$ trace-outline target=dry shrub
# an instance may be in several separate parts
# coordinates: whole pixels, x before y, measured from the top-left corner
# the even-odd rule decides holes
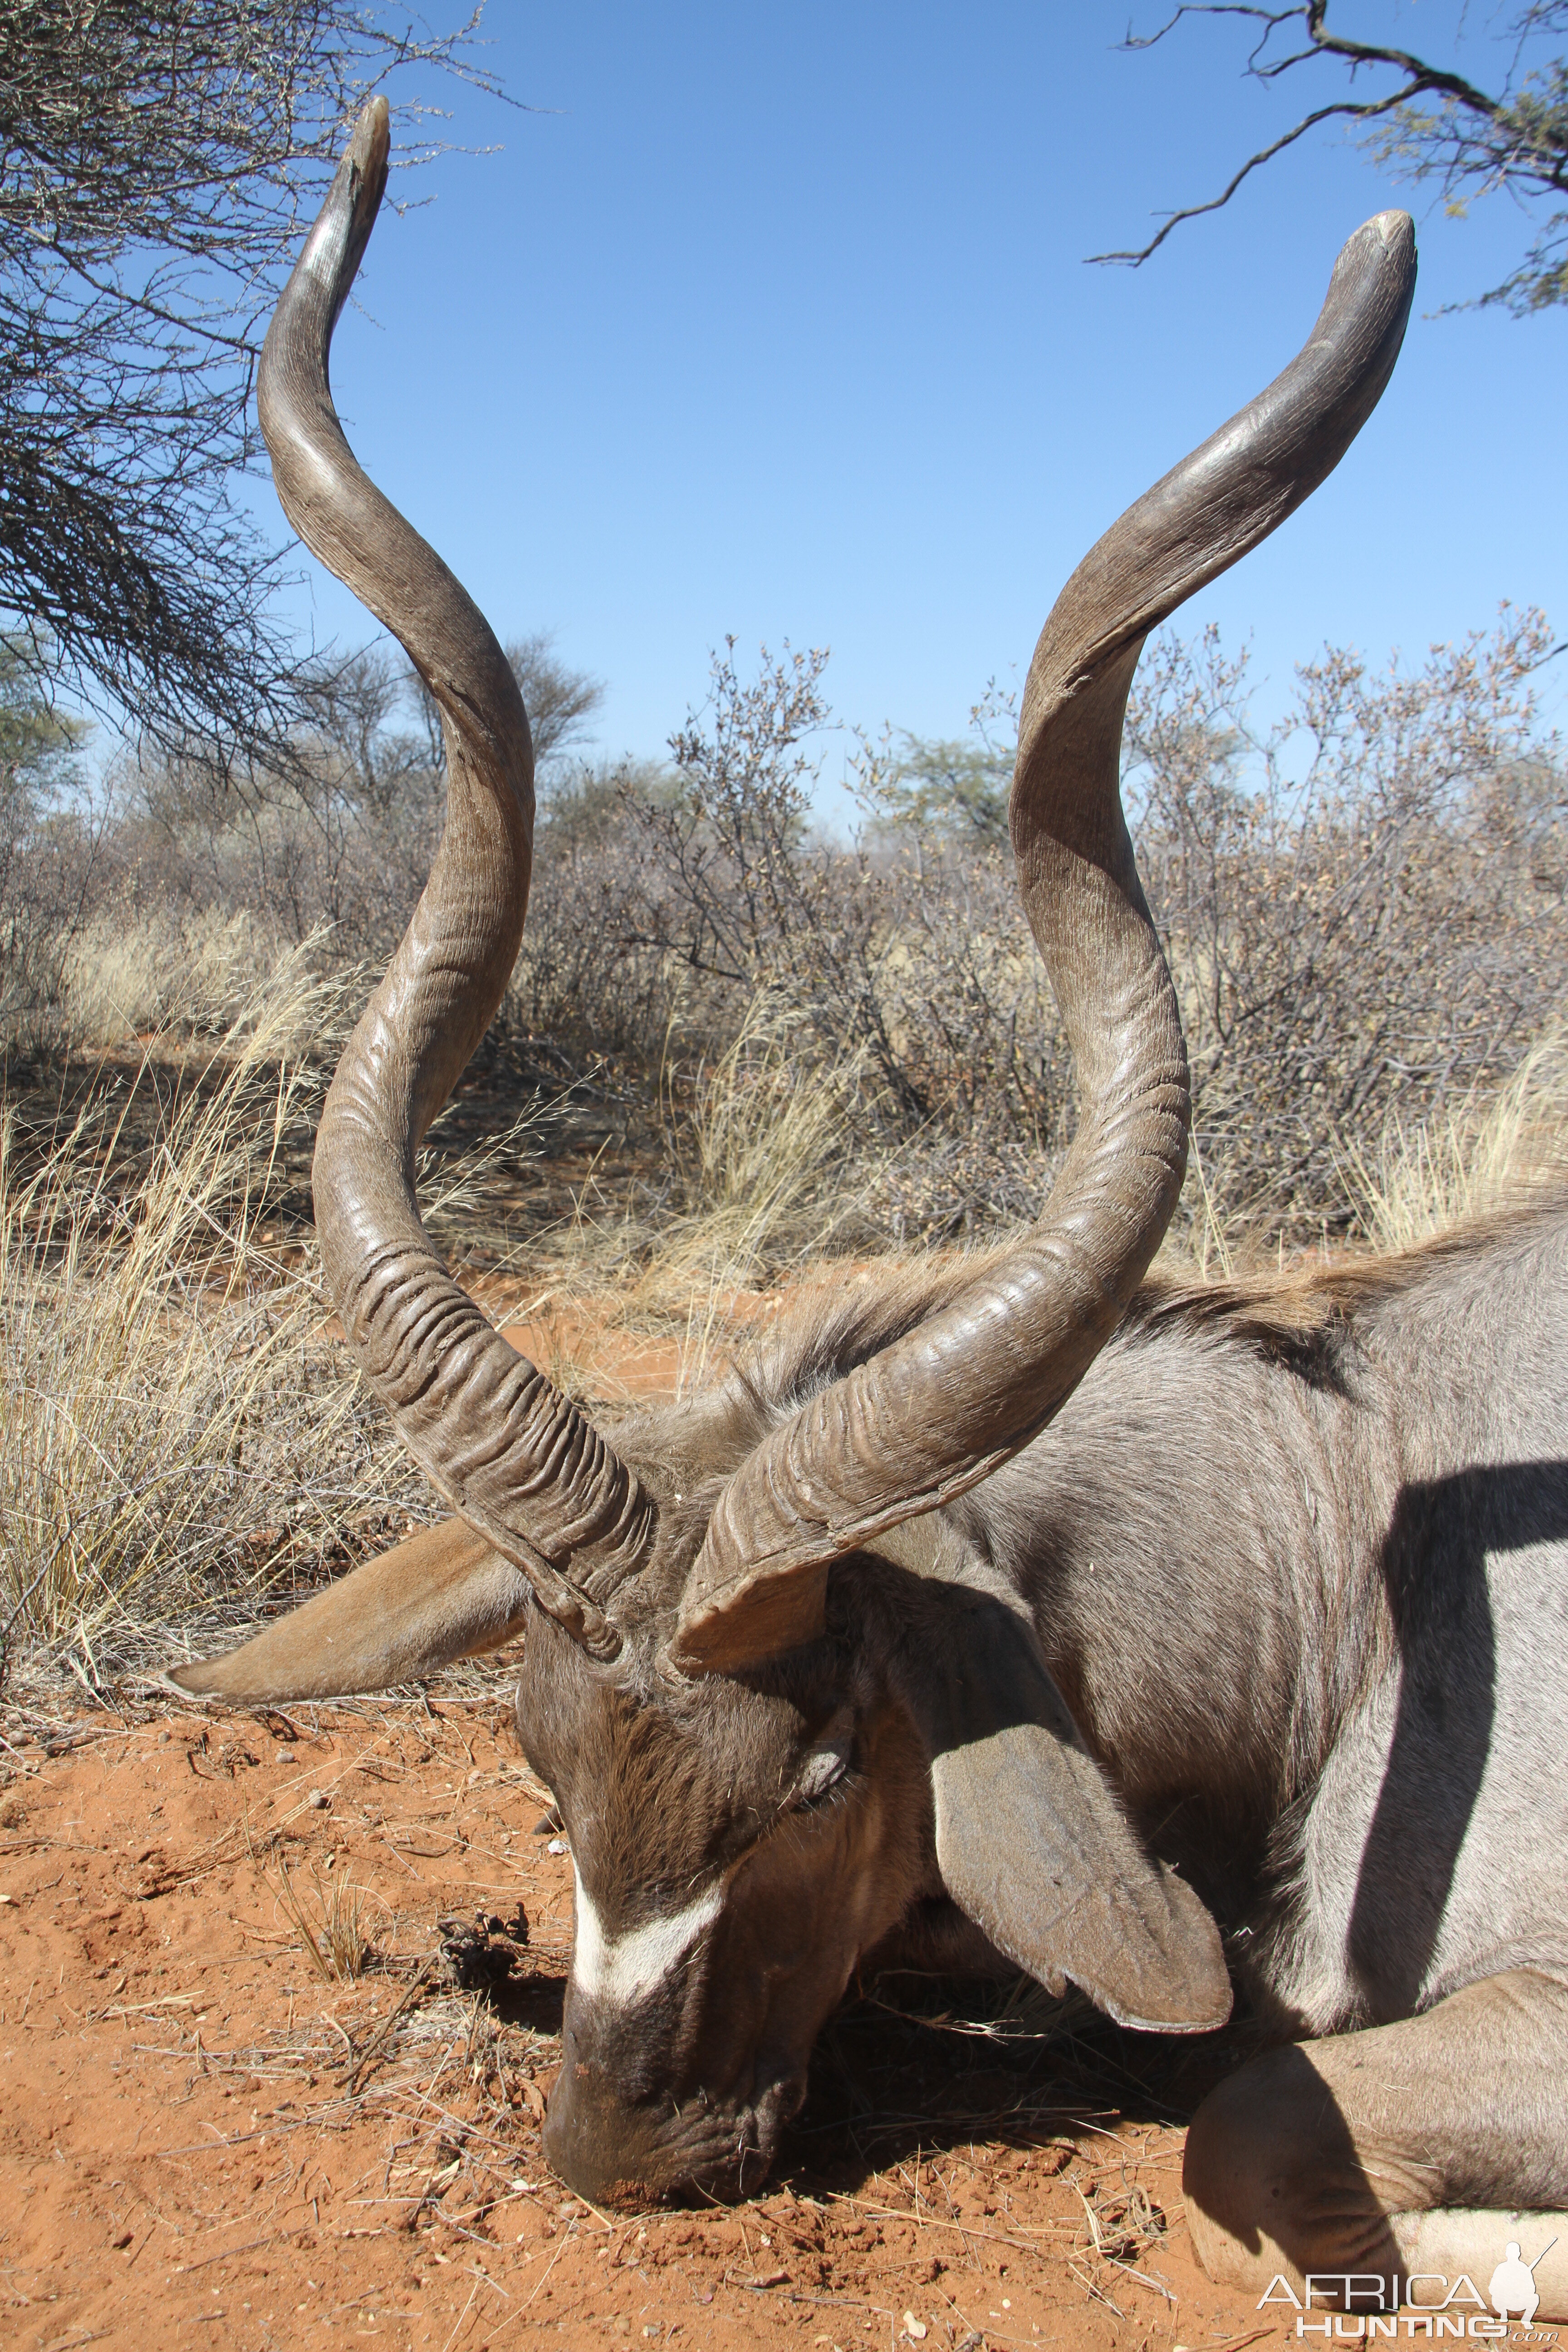
[[[704,1159],[713,1074],[732,1052],[761,1104],[755,1006],[787,1026],[792,1076],[818,1080],[845,1109],[853,1181],[824,1157],[820,1244],[859,1248],[868,1220],[880,1241],[978,1239],[1037,1213],[1077,1116],[1071,1061],[1017,898],[1003,820],[1008,708],[993,694],[977,713],[980,747],[899,743],[859,767],[868,826],[850,845],[826,838],[815,821],[824,656],[789,653],[743,675],[731,646],[715,661],[709,700],[671,740],[669,766],[550,767],[542,794],[530,928],[504,1006],[482,1053],[491,1076],[543,1093],[593,1080],[624,1138],[663,1157],[632,1223],[713,1210],[731,1179]],[[1267,734],[1253,728],[1246,669],[1215,638],[1155,640],[1136,682],[1127,732],[1130,817],[1188,1028],[1194,1076],[1197,1171],[1180,1215],[1196,1255],[1220,1258],[1243,1225],[1279,1246],[1354,1233],[1359,1211],[1341,1179],[1348,1139],[1365,1148],[1393,1118],[1425,1122],[1499,1088],[1554,1016],[1568,930],[1568,785],[1531,696],[1547,638],[1538,615],[1505,612],[1498,630],[1374,674],[1357,656],[1331,649],[1302,669],[1291,710]],[[439,748],[385,660],[361,656],[324,678],[296,770],[260,781],[166,771],[145,782],[145,814],[120,840],[121,961],[141,961],[141,977],[74,979],[86,1034],[93,993],[197,1020],[159,996],[153,963],[191,965],[191,1003],[226,1004],[218,968],[269,935],[311,939],[321,968],[391,942],[424,870],[439,811]],[[159,958],[132,944],[170,902],[212,926],[213,950]],[[763,1204],[756,1265],[786,1264],[802,1215]]]
[[[1194,645],[1163,638],[1146,658],[1128,723],[1140,859],[1173,967],[1192,1057],[1195,1130],[1210,1208],[1292,1244],[1354,1229],[1354,1208],[1339,1172],[1347,1151],[1394,1124],[1435,1129],[1492,1096],[1557,1016],[1568,934],[1568,793],[1556,741],[1541,731],[1531,681],[1548,643],[1540,615],[1505,613],[1497,631],[1375,675],[1357,656],[1332,649],[1301,670],[1296,705],[1266,738],[1250,731],[1244,660],[1226,659],[1213,632]]]
[[[1020,906],[1010,855],[981,840],[895,834],[881,844],[879,877],[888,911],[876,971],[881,1027],[902,1072],[904,1118],[894,1124],[872,1198],[891,1239],[994,1237],[995,1228],[1037,1214],[1076,1116],[1076,1087],[1058,1012]]]
[[[625,761],[605,768],[583,766],[568,778],[556,778],[541,797],[528,923],[500,1019],[510,1034],[554,1057],[563,1075],[605,1062],[647,1080],[663,1068],[668,1038],[706,1035],[713,992],[668,950],[662,925],[648,919],[649,863],[637,813],[665,791],[664,771],[653,765]]]

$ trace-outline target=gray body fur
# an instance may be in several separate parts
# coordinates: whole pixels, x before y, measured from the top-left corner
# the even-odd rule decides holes
[[[1228,1956],[1257,2000],[1291,2031],[1321,2034],[1409,2015],[1476,1979],[1523,1966],[1568,1976],[1568,1788],[1558,1702],[1568,1685],[1568,1401],[1560,1360],[1568,1307],[1568,1207],[1559,1202],[1379,1266],[1338,1307],[1328,1277],[1303,1324],[1289,1292],[1224,1293],[1147,1309],[1103,1352],[1050,1429],[949,1515],[1029,1604],[1049,1669],[1152,1848],[1179,1864],[1226,1928]]]

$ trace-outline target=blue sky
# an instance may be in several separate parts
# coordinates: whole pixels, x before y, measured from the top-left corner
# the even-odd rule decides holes
[[[456,90],[451,136],[500,152],[447,155],[395,187],[432,201],[382,222],[334,352],[333,388],[361,459],[463,577],[503,636],[551,626],[563,656],[606,682],[596,750],[653,755],[703,693],[710,649],[723,639],[832,647],[826,686],[845,723],[957,735],[989,677],[1019,681],[1049,603],[1080,555],[1123,506],[1273,376],[1306,337],[1341,241],[1369,214],[1401,201],[1415,210],[1423,264],[1415,320],[1384,404],[1331,482],[1266,546],[1185,611],[1252,642],[1263,708],[1279,707],[1293,664],[1331,639],[1384,657],[1491,625],[1500,600],[1541,604],[1568,635],[1567,310],[1520,323],[1499,312],[1429,315],[1496,282],[1523,246],[1521,219],[1504,198],[1451,222],[1423,191],[1401,192],[1344,140],[1321,132],[1257,176],[1226,211],[1184,227],[1143,269],[1086,268],[1086,254],[1142,241],[1157,211],[1208,195],[1309,94],[1243,81],[1239,28],[1199,19],[1142,55],[1115,45],[1165,13],[1148,0],[906,1],[489,0],[490,58],[528,114]],[[1456,0],[1341,0],[1345,30],[1460,58],[1478,80],[1499,78],[1498,10]],[[360,609],[316,566],[288,608],[302,625],[346,646],[369,634]],[[1553,705],[1568,701],[1568,656],[1545,674]],[[1339,89],[1325,64],[1310,96]]]

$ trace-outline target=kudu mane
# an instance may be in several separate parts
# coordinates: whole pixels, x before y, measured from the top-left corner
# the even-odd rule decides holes
[[[1424,1240],[1400,1249],[1217,1279],[1187,1276],[1156,1266],[1140,1286],[1108,1348],[1114,1349],[1183,1332],[1280,1364],[1316,1387],[1341,1388],[1346,1352],[1378,1311],[1511,1238],[1554,1223],[1568,1210],[1568,1169]],[[766,1333],[741,1343],[722,1378],[674,1411],[687,1437],[691,1476],[727,1473],[780,1423],[856,1367],[921,1325],[1005,1258],[1008,1244],[985,1249],[872,1263],[801,1289]],[[661,1452],[668,1458],[668,1408],[651,1408],[618,1425],[617,1444],[640,1456],[639,1434],[658,1424]]]
[[[1344,1349],[1376,1312],[1494,1247],[1559,1220],[1568,1207],[1568,1169],[1510,1195],[1490,1207],[1405,1248],[1209,1282],[1171,1277],[1155,1269],[1136,1295],[1118,1338],[1122,1341],[1179,1328],[1240,1347],[1288,1367],[1316,1385],[1339,1387]]]

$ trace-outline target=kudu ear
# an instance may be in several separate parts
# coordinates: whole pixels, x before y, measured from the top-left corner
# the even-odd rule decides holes
[[[347,1696],[423,1678],[455,1658],[495,1648],[522,1627],[532,1591],[525,1576],[459,1520],[447,1519],[430,1527],[350,1573],[226,1656],[167,1671],[163,1681],[183,1694],[250,1706]]]
[[[917,1667],[903,1678],[931,1750],[937,1862],[949,1895],[1006,1958],[1058,1994],[1069,1979],[1121,2025],[1175,2033],[1210,2031],[1226,2022],[1233,2000],[1218,1930],[1202,1901],[1174,1872],[1145,1853],[1106,1777],[1088,1751],[1038,1650],[1031,1624],[1015,1603],[948,1580],[959,1549],[942,1523],[927,1519],[879,1541],[877,1549],[933,1581],[921,1598],[936,1612]]]

